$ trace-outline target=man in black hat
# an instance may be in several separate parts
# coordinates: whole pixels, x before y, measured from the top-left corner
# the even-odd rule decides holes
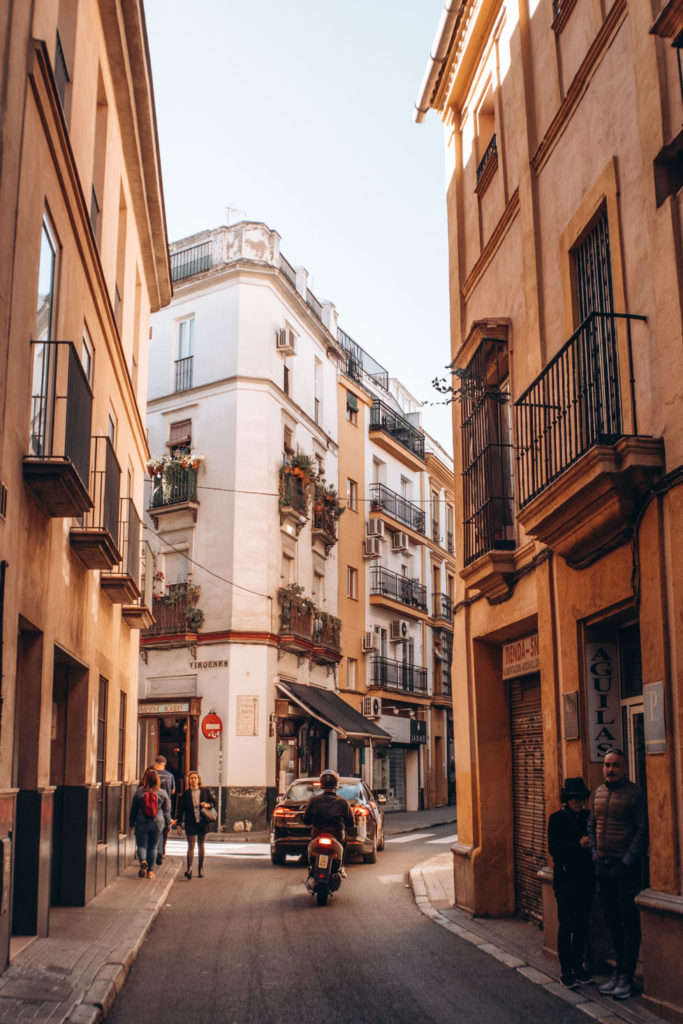
[[[583,806],[590,793],[582,777],[566,778],[561,794],[562,809],[550,815],[548,826],[548,848],[554,862],[553,887],[558,907],[558,931],[557,942],[561,971],[561,982],[568,989],[592,982],[592,978],[583,965],[588,933],[588,924],[595,882],[589,839],[587,834],[588,812]]]
[[[599,987],[599,992],[617,999],[628,999],[633,993],[633,979],[637,963],[641,937],[639,911],[634,899],[642,888],[643,860],[648,850],[648,820],[646,796],[642,789],[628,779],[628,767],[623,751],[613,748],[606,752],[603,762],[604,782],[594,793],[588,827],[598,883],[599,903],[612,937],[617,968],[610,979]]]

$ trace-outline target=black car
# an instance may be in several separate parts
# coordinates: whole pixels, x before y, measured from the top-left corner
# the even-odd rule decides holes
[[[311,797],[321,792],[318,778],[301,778],[293,781],[284,795],[278,802],[271,819],[270,847],[272,864],[283,865],[287,855],[305,855],[311,838],[311,828],[303,823],[304,812]],[[384,848],[384,824],[383,813],[366,783],[359,778],[342,777],[336,793],[350,802],[356,825],[356,836],[347,837],[347,854],[357,854],[362,856],[365,863],[375,863],[377,852]]]

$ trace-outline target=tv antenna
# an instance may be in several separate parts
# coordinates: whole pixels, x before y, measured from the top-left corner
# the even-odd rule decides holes
[[[227,205],[225,209],[226,219],[226,226],[229,226],[231,221],[231,215],[240,215],[244,218],[246,218],[246,211],[235,206]]]

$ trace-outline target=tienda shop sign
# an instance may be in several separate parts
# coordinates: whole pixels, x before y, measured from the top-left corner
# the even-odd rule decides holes
[[[502,672],[503,679],[513,678],[538,672],[540,668],[540,652],[539,635],[535,634],[502,646],[503,665]]]

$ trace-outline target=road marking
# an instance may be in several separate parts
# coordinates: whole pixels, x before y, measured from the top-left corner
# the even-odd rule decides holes
[[[441,844],[445,845],[454,843],[457,841],[458,837],[457,833],[446,837],[435,839],[428,840],[429,844],[434,844],[436,845]]]
[[[395,844],[412,842],[432,837],[435,833],[423,833],[417,832],[395,837],[387,837],[385,841],[388,845],[390,843]]]
[[[220,842],[206,842],[205,847],[205,856],[210,857],[256,858],[265,858],[270,856],[270,848],[268,843]],[[188,847],[184,840],[174,839],[168,839],[165,852],[170,855],[180,856],[184,855]]]
[[[383,884],[395,884],[399,883],[403,884],[405,880],[405,874],[393,874],[391,875],[385,875],[379,876],[378,881]]]

